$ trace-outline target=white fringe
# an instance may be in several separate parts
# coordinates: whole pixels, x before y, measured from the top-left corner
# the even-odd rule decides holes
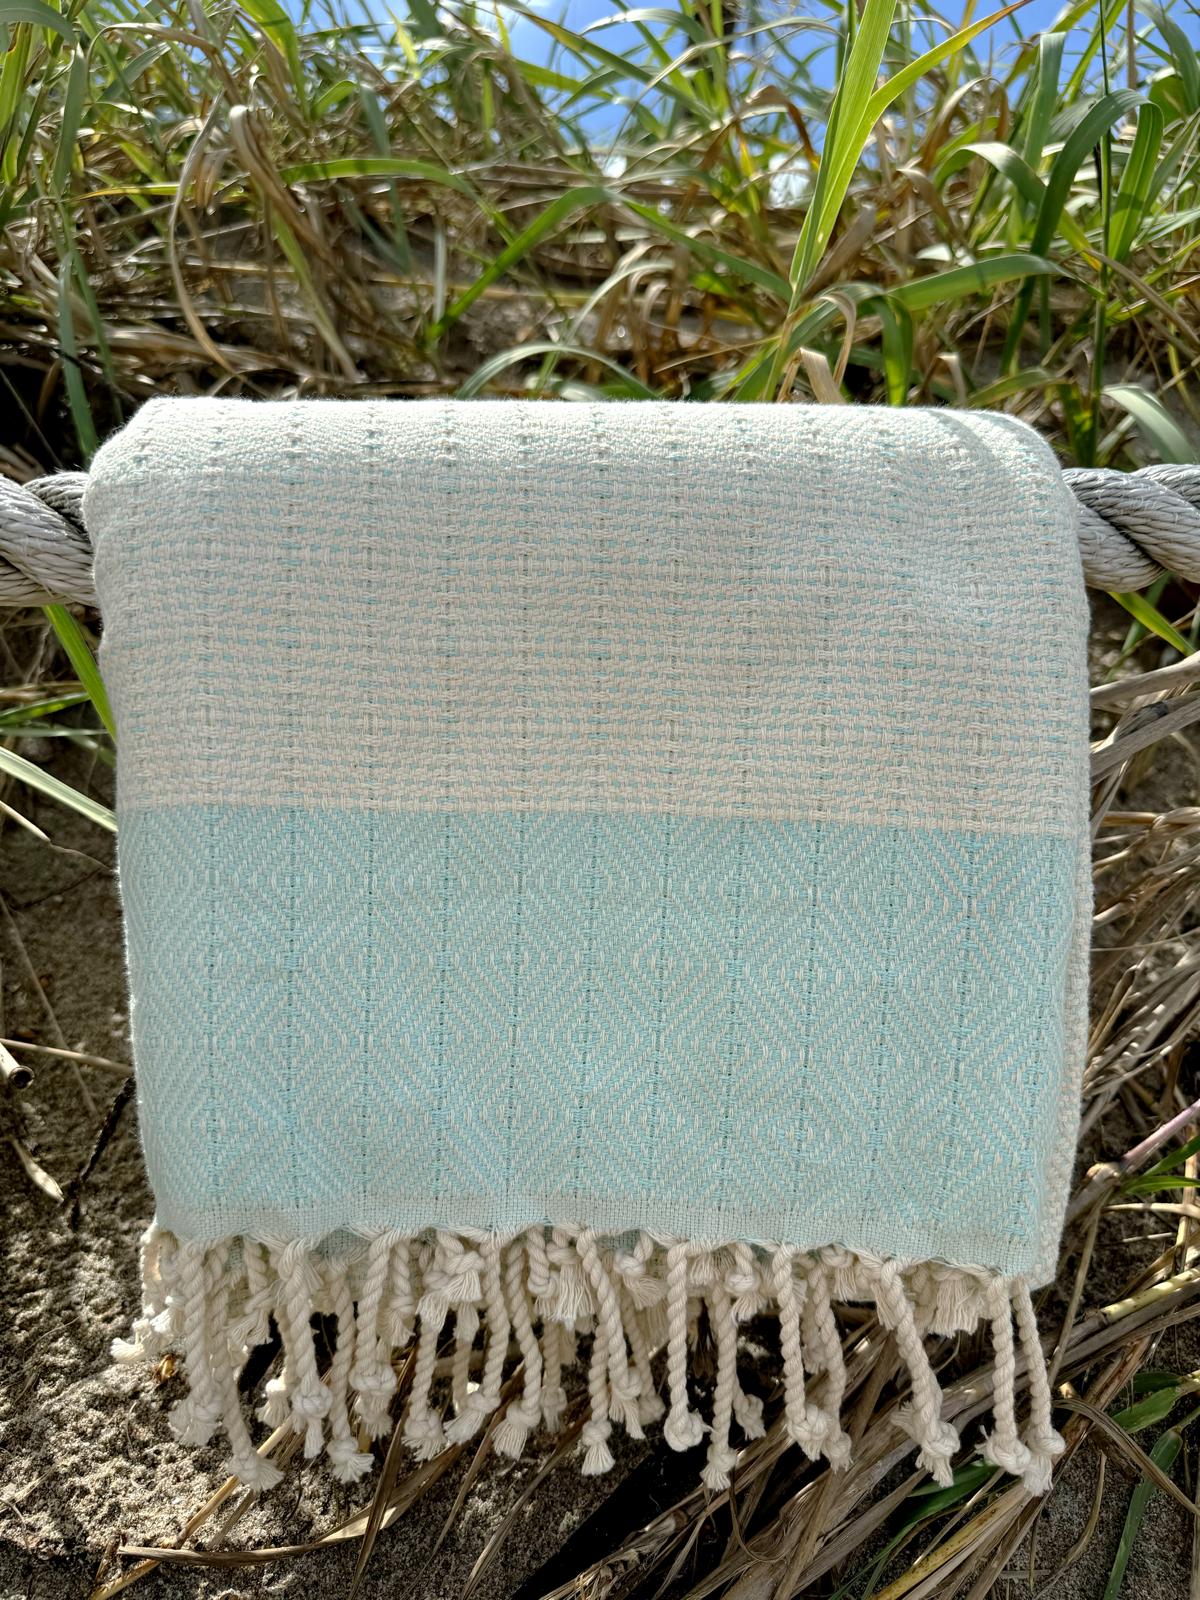
[[[992,1427],[980,1446],[986,1461],[1020,1478],[1031,1495],[1045,1493],[1064,1443],[1052,1426],[1050,1391],[1027,1280],[935,1262],[902,1263],[834,1247],[813,1251],[639,1236],[617,1246],[584,1227],[531,1228],[511,1237],[439,1230],[414,1237],[390,1231],[371,1237],[350,1260],[309,1241],[230,1238],[211,1245],[183,1240],[153,1225],[142,1243],[143,1308],[128,1341],[114,1341],[114,1359],[155,1361],[170,1349],[182,1356],[190,1391],[172,1413],[172,1427],[188,1443],[204,1444],[221,1431],[230,1445],[230,1472],[252,1490],[274,1487],[280,1471],[255,1451],[238,1391],[238,1376],[252,1348],[268,1339],[273,1315],[284,1347],[281,1373],[267,1383],[258,1417],[273,1429],[290,1420],[310,1458],[325,1453],[338,1480],[353,1483],[374,1465],[369,1443],[391,1431],[397,1353],[416,1342],[402,1436],[421,1460],[477,1437],[504,1406],[491,1438],[498,1453],[517,1458],[535,1429],[559,1427],[566,1402],[560,1374],[582,1336],[591,1336],[587,1373],[589,1415],[581,1434],[582,1471],[590,1476],[611,1468],[613,1423],[636,1437],[665,1414],[664,1435],[672,1449],[687,1450],[709,1435],[703,1482],[715,1494],[729,1488],[737,1460],[733,1424],[747,1440],[764,1434],[762,1402],[742,1389],[737,1372],[738,1325],[765,1311],[778,1316],[784,1379],[783,1429],[808,1457],[844,1469],[852,1445],[840,1422],[847,1375],[833,1301],[873,1303],[907,1370],[911,1391],[895,1420],[917,1445],[919,1462],[940,1484],[949,1485],[960,1438],[942,1416],[942,1394],[924,1346],[924,1335],[950,1335],[988,1324],[994,1353]],[[702,1309],[717,1350],[710,1420],[693,1410],[688,1391],[689,1355]],[[311,1326],[314,1313],[330,1316],[337,1327],[333,1359],[322,1379]],[[450,1420],[444,1422],[434,1394],[440,1344],[451,1335]],[[1029,1415],[1023,1435],[1018,1428],[1015,1384],[1018,1356],[1029,1373]],[[502,1390],[512,1343],[523,1368],[520,1393],[503,1406]],[[650,1358],[665,1344],[667,1407],[654,1391]],[[478,1384],[471,1380],[473,1354],[483,1332]]]

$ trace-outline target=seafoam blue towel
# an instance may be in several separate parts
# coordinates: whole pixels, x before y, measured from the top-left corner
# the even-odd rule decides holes
[[[779,1315],[789,1435],[815,1456],[846,1459],[839,1412],[844,1373],[832,1301],[869,1299],[898,1340],[913,1381],[906,1426],[941,1479],[957,1446],[918,1335],[991,1321],[998,1360],[992,1458],[1042,1488],[1056,1448],[1028,1289],[1052,1276],[1074,1142],[1084,1032],[1088,910],[1086,621],[1073,500],[1047,447],[1021,422],[984,414],[835,407],[154,400],[97,456],[85,504],[104,619],[102,663],[118,715],[120,852],[143,1138],[158,1214],[145,1246],[146,1306],[126,1355],[181,1348],[191,1385],[177,1425],[198,1441],[223,1427],[244,1480],[270,1482],[238,1406],[236,1372],[275,1316],[287,1354],[263,1415],[293,1421],[346,1478],[370,1465],[364,1445],[389,1425],[396,1350],[418,1339],[405,1431],[423,1455],[488,1423],[507,1452],[562,1411],[561,1362],[585,1354],[591,1410],[583,1441],[585,1471],[607,1466],[612,1420],[636,1430],[660,1412],[651,1357],[665,1343],[669,1442],[682,1449],[710,1432],[706,1481],[728,1483],[733,1423],[752,1435],[762,1410],[736,1378],[737,1324],[764,1308]],[[718,1381],[707,1423],[688,1399],[688,1340],[704,1315],[718,1346]],[[1037,1376],[1023,1439],[1012,1414],[1013,1328]],[[322,1376],[309,1329],[314,1308],[337,1317],[338,1355]],[[521,1392],[497,1418],[512,1340],[524,1361]],[[448,1401],[433,1370],[447,1340],[455,1347]]]

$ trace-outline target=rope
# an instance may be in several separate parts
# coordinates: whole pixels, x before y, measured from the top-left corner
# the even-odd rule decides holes
[[[1128,474],[1106,469],[1066,469],[1063,476],[1078,501],[1080,546],[1085,583],[1097,589],[1127,591],[1147,588],[1166,570],[1187,581],[1200,583],[1200,465],[1155,465]],[[65,473],[20,484],[0,474],[0,607],[38,606],[60,601],[82,605],[95,604],[91,547],[82,517],[82,500],[88,477],[82,473]]]

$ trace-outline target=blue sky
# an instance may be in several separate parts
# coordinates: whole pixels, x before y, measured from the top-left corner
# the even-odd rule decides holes
[[[818,0],[750,0],[745,9],[756,22],[801,19],[808,25],[787,35],[792,55],[809,60],[811,79],[818,86],[831,85],[836,64],[830,21],[835,8]],[[622,8],[616,0],[521,0],[526,9],[562,23],[577,33],[588,29],[594,42],[615,55],[635,54],[646,60],[647,46],[632,23],[612,20]],[[1011,66],[1021,40],[1052,28],[1064,12],[1063,0],[1030,0],[1015,15],[1001,20],[974,40],[975,58],[1002,78]],[[538,23],[511,10],[500,1],[513,48],[519,58],[558,68],[574,78],[586,74],[585,65],[564,51]],[[421,17],[434,18],[440,0],[324,0],[335,9],[367,16],[386,32],[389,17],[412,21],[413,33],[421,36]],[[963,22],[967,0],[934,0],[939,20],[935,27],[917,0],[912,0],[910,13],[914,30],[914,52],[925,50]],[[601,143],[615,135],[626,114],[608,101],[582,108],[581,125],[591,140]],[[1200,46],[1200,0],[1165,0],[1164,10],[1190,40]],[[1100,0],[1095,0],[1082,25],[1070,31],[1064,59],[1064,75],[1071,70],[1079,48],[1090,36]],[[682,52],[687,41],[683,32],[651,19],[646,24],[655,34],[668,34],[667,46],[673,55]],[[1156,34],[1151,18],[1156,0],[1135,0],[1139,35]],[[626,0],[626,10],[636,3],[661,14],[678,12],[678,0]],[[974,0],[970,20],[979,20],[1002,6],[1004,0]],[[1148,42],[1140,50],[1144,77],[1165,61],[1165,53],[1156,59]],[[493,13],[491,0],[474,0],[477,24],[486,28]],[[770,36],[760,29],[748,44],[749,49],[770,50]],[[1124,35],[1124,13],[1110,38],[1115,48]],[[305,0],[283,0],[298,9]],[[1123,83],[1123,68],[1116,76]]]
[[[1047,30],[1063,10],[1061,0],[1030,0],[1013,18],[1002,21],[977,41],[976,50],[983,59],[993,49],[999,66],[1014,52],[1017,27],[1024,36]],[[619,8],[612,0],[525,0],[530,6],[578,31],[615,14]],[[545,62],[554,48],[549,38],[536,24],[515,16],[510,21],[514,49],[522,58]],[[1191,39],[1200,43],[1200,0],[1166,0],[1165,8]],[[627,48],[638,48],[637,32],[630,25],[618,24],[595,34],[597,41],[618,54]],[[794,15],[827,18],[828,8],[809,0],[799,0],[792,6],[774,5],[755,8],[768,15],[780,15],[790,10]],[[946,22],[961,23],[965,0],[944,0],[936,7]],[[1004,0],[982,0],[972,8],[976,20],[999,8]],[[648,4],[658,4],[661,9],[673,9],[667,0],[644,0]],[[826,72],[832,69],[832,51],[826,53]],[[1148,26],[1146,17],[1139,16],[1139,27]],[[820,82],[820,68],[815,74]]]

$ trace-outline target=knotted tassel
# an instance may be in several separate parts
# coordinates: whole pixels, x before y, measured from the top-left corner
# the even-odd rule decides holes
[[[820,1406],[809,1402],[809,1414],[814,1426],[822,1431],[821,1452],[834,1470],[841,1470],[848,1466],[851,1453],[851,1442],[841,1425],[841,1413],[846,1389],[847,1377],[840,1336],[832,1307],[832,1279],[839,1269],[829,1270],[823,1260],[810,1257],[804,1261],[803,1270],[806,1287],[805,1313],[811,1334],[808,1350],[811,1354],[810,1371],[823,1374]]]
[[[311,1459],[320,1454],[324,1444],[324,1421],[330,1411],[331,1397],[318,1372],[311,1323],[319,1280],[309,1247],[305,1241],[292,1241],[279,1252],[277,1269],[282,1287],[280,1306],[283,1313],[281,1334],[288,1349],[288,1365],[295,1375],[295,1385],[291,1394],[291,1409],[296,1431],[305,1435],[304,1454]]]
[[[476,1435],[486,1420],[499,1407],[504,1365],[508,1347],[510,1325],[502,1287],[500,1264],[501,1246],[495,1238],[480,1245],[483,1267],[481,1284],[486,1314],[486,1344],[484,1366],[479,1387],[467,1395],[463,1409],[446,1428],[446,1437],[453,1443],[463,1443]]]
[[[620,1294],[624,1324],[640,1389],[638,1400],[638,1416],[643,1425],[657,1422],[665,1414],[665,1405],[655,1389],[651,1366],[649,1341],[645,1327],[645,1311],[635,1305],[629,1291],[623,1284]]]
[[[400,1235],[391,1252],[389,1281],[380,1312],[381,1325],[386,1344],[390,1350],[401,1349],[407,1346],[413,1335],[416,1316],[416,1302],[413,1290],[411,1253],[414,1241],[409,1237]]]
[[[398,1232],[384,1232],[371,1238],[357,1306],[352,1364],[348,1381],[357,1394],[356,1409],[365,1433],[372,1440],[389,1432],[388,1411],[397,1382],[381,1314],[384,1296],[391,1276],[393,1250],[404,1238]]]
[[[598,1326],[603,1328],[608,1364],[610,1418],[620,1422],[634,1438],[644,1438],[638,1406],[641,1385],[635,1371],[631,1372],[627,1362],[625,1337],[618,1295],[601,1259],[594,1230],[583,1230],[577,1238],[577,1247],[587,1281],[591,1286]]]
[[[718,1279],[707,1290],[706,1302],[717,1349],[717,1373],[714,1391],[710,1442],[702,1479],[711,1492],[722,1492],[730,1487],[732,1473],[737,1457],[729,1438],[737,1389],[736,1374],[737,1331],[730,1298],[723,1284]]]
[[[540,1225],[528,1229],[524,1237],[524,1243],[528,1258],[528,1292],[532,1299],[536,1315],[545,1321],[551,1318],[557,1302],[556,1286],[549,1261],[544,1230]]]
[[[609,1396],[607,1379],[608,1357],[605,1323],[597,1321],[588,1372],[588,1384],[590,1416],[581,1433],[583,1456],[582,1474],[586,1476],[600,1475],[612,1468],[614,1461],[608,1442],[612,1432],[612,1425],[609,1419]]]
[[[817,1459],[829,1430],[826,1417],[810,1406],[806,1394],[801,1324],[802,1291],[796,1279],[795,1266],[797,1251],[781,1245],[773,1254],[771,1268],[772,1282],[779,1314],[781,1348],[784,1362],[785,1388],[785,1432],[811,1460]]]
[[[635,1310],[642,1310],[658,1303],[663,1296],[663,1283],[648,1272],[647,1265],[654,1254],[654,1241],[647,1233],[641,1232],[632,1251],[618,1251],[614,1253],[613,1268]]]
[[[734,1297],[733,1315],[736,1322],[742,1323],[750,1320],[761,1312],[765,1303],[758,1266],[752,1249],[747,1243],[736,1243],[733,1248],[733,1268],[725,1277],[726,1290]]]
[[[229,1471],[246,1487],[256,1492],[261,1492],[276,1486],[283,1476],[277,1466],[257,1454],[249,1434],[237,1385],[236,1370],[228,1336],[230,1300],[235,1274],[231,1271],[218,1269],[210,1274],[210,1290],[208,1298],[208,1339],[214,1384],[221,1409],[221,1424],[230,1443]]]
[[[169,1347],[167,1286],[163,1274],[164,1257],[174,1250],[174,1241],[156,1224],[152,1224],[140,1235],[139,1262],[142,1287],[142,1312],[131,1324],[132,1340],[116,1338],[111,1342],[110,1351],[114,1361],[125,1364],[158,1359]]]
[[[682,1451],[692,1448],[701,1441],[706,1428],[700,1417],[689,1408],[687,1387],[689,1245],[675,1242],[667,1250],[666,1296],[668,1339],[667,1352],[667,1372],[669,1409],[664,1428],[664,1436],[671,1449]]]
[[[986,1461],[1023,1479],[1033,1466],[1030,1452],[1020,1439],[1015,1418],[1015,1353],[1009,1287],[1004,1279],[996,1277],[987,1286],[987,1314],[991,1326],[993,1345],[993,1431],[984,1438],[980,1453]]]
[[[912,1401],[898,1411],[896,1421],[920,1446],[918,1462],[942,1487],[949,1487],[953,1480],[951,1461],[959,1446],[958,1434],[941,1416],[942,1395],[915,1324],[914,1315],[897,1264],[885,1261],[879,1268],[876,1286],[876,1300],[881,1322],[893,1332],[900,1354],[908,1369],[912,1385]]]
[[[516,1238],[508,1247],[505,1263],[504,1288],[508,1311],[523,1363],[523,1386],[520,1400],[510,1403],[494,1435],[494,1447],[498,1453],[513,1458],[520,1457],[530,1433],[538,1426],[542,1415],[542,1384],[543,1362],[541,1348],[533,1328],[526,1286],[527,1248],[525,1240]]]
[[[244,1239],[242,1245],[242,1261],[246,1285],[246,1293],[241,1305],[240,1314],[230,1330],[231,1348],[236,1352],[246,1352],[268,1341],[270,1334],[269,1320],[276,1303],[277,1289],[269,1271],[264,1248],[256,1240]]]
[[[1053,1463],[1065,1451],[1065,1441],[1052,1424],[1052,1399],[1048,1375],[1027,1279],[1019,1276],[1012,1281],[1012,1297],[1021,1345],[1030,1383],[1030,1423],[1024,1439],[1031,1460],[1024,1476],[1030,1494],[1039,1495],[1047,1492],[1051,1484]]]
[[[553,1228],[546,1255],[554,1272],[554,1302],[545,1314],[564,1325],[573,1326],[591,1312],[592,1304],[581,1262],[573,1239],[567,1228]]]
[[[355,1312],[347,1270],[343,1265],[330,1263],[325,1266],[324,1278],[331,1311],[336,1321],[336,1345],[328,1376],[328,1384],[331,1400],[329,1415],[329,1439],[325,1449],[335,1477],[343,1483],[354,1483],[372,1469],[374,1460],[371,1454],[361,1451],[354,1436],[349,1417],[349,1392],[352,1366],[355,1362],[357,1334]]]
[[[210,1343],[209,1297],[216,1280],[207,1249],[202,1243],[188,1242],[180,1247],[176,1262],[179,1287],[182,1298],[182,1335],[184,1359],[189,1385],[189,1395],[174,1408],[171,1417],[171,1428],[182,1442],[195,1445],[207,1444],[222,1421],[222,1405],[213,1374]]]
[[[404,1438],[421,1461],[431,1459],[445,1447],[446,1441],[441,1421],[431,1406],[431,1394],[437,1358],[438,1343],[449,1312],[449,1303],[443,1295],[426,1291],[418,1303],[419,1328],[411,1394],[404,1422]]]

